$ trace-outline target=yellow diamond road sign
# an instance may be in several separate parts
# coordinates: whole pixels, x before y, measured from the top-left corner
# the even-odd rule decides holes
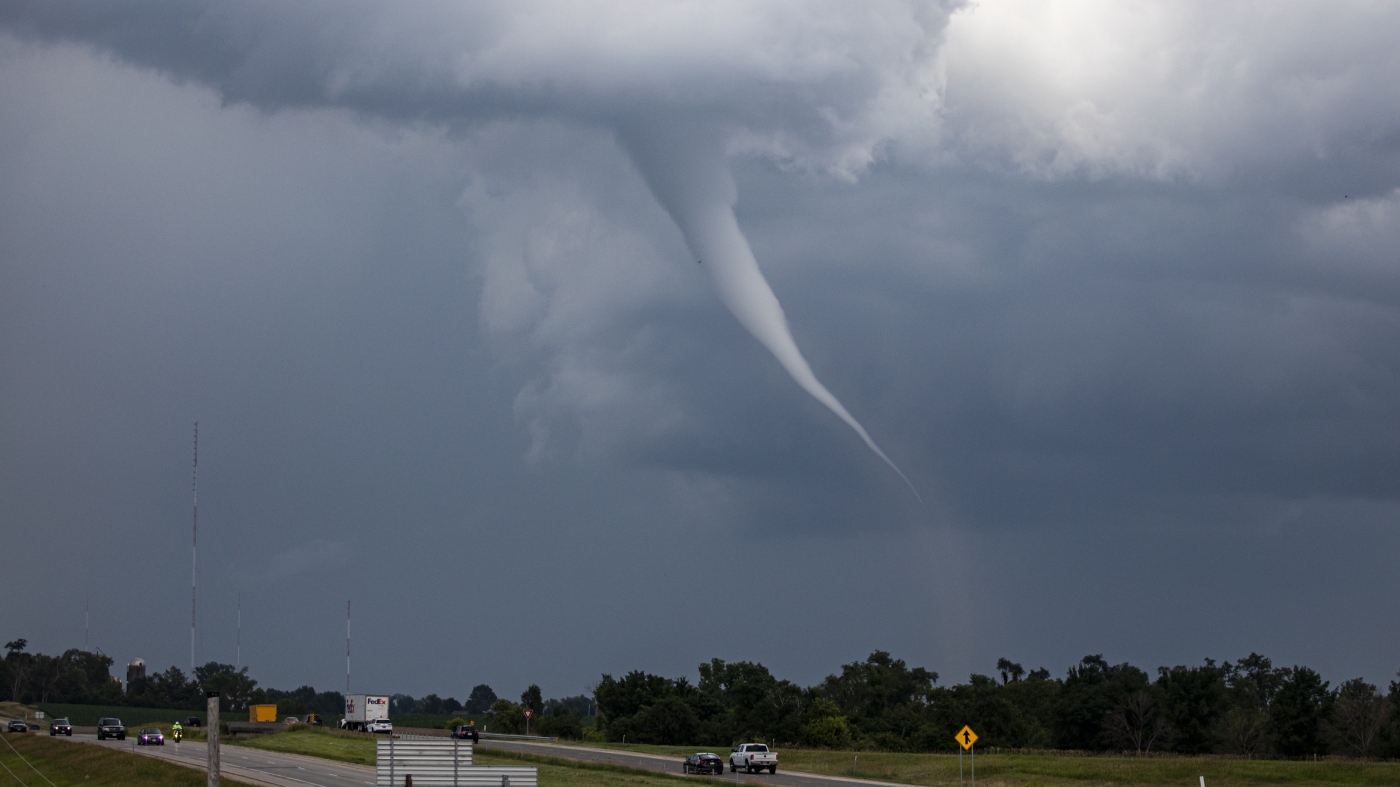
[[[979,737],[975,734],[969,726],[964,726],[955,736],[957,743],[965,750],[970,749]]]

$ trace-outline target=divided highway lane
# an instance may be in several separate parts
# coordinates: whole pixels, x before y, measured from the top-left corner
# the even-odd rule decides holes
[[[221,771],[224,775],[269,787],[372,787],[376,782],[374,768],[307,756],[266,751],[228,745],[220,747]],[[680,776],[681,758],[572,745],[517,741],[483,740],[477,746],[484,751],[495,749],[584,762],[610,764]],[[786,771],[780,767],[778,774],[726,774],[722,776],[688,776],[684,778],[716,782],[711,787],[725,787],[729,784],[761,787],[908,787],[888,782]],[[177,744],[167,741],[165,746],[135,746],[134,739],[97,741],[94,735],[76,734],[67,740],[102,746],[159,758],[203,770],[207,762],[207,750],[204,742],[188,741]]]
[[[264,751],[237,746],[220,746],[221,773],[226,776],[270,787],[372,787],[376,782],[374,768],[306,756]],[[208,754],[205,742],[187,740],[178,744],[169,741],[163,746],[136,746],[133,736],[124,741],[111,740],[97,741],[95,735],[75,735],[69,740],[142,754],[205,770]]]
[[[585,762],[608,764],[681,775],[681,757],[676,757],[551,743],[483,739],[477,746],[483,750],[497,749]],[[718,783],[713,787],[724,787],[728,784],[779,787],[855,787],[859,785],[878,787],[909,787],[893,783],[844,777],[819,775],[783,770],[781,760],[777,774],[726,774],[722,776],[690,775],[685,778],[710,780]]]

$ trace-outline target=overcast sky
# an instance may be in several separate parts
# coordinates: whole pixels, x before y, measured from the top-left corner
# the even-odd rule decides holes
[[[603,672],[687,674],[709,657],[756,660],[805,685],[879,648],[959,682],[1004,657],[1057,674],[1089,652],[1148,668],[1259,653],[1340,679],[1391,680],[1400,659],[1400,46],[1400,6],[1380,3],[1081,2],[875,3],[66,3],[9,1],[0,6],[0,527],[7,597],[0,634],[49,653],[89,643],[118,660],[188,667],[192,428],[199,421],[199,660],[236,661],[238,594],[242,596],[241,661],[264,686],[343,689],[345,603],[354,600],[354,690],[464,696],[480,682],[511,698],[533,682],[549,697],[580,693]],[[732,226],[745,237],[813,373],[907,477],[923,504],[850,426],[795,381],[777,322],[746,322],[715,261],[697,263],[709,227]]]

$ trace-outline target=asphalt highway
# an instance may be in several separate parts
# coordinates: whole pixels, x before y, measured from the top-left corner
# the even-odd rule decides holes
[[[375,780],[375,768],[298,755],[263,751],[237,746],[220,746],[220,771],[222,775],[269,787],[373,787]],[[111,740],[97,741],[95,735],[75,734],[71,740],[150,756],[205,770],[208,752],[205,742],[189,740],[176,744],[168,740],[164,746],[136,746],[134,736],[130,736],[124,741]]]
[[[374,787],[376,771],[371,767],[300,755],[265,751],[236,746],[221,746],[221,772],[226,776],[268,787]],[[609,764],[681,776],[681,758],[572,745],[519,741],[483,740],[477,746],[483,751],[502,750],[583,762]],[[760,787],[895,787],[893,783],[844,777],[818,775],[782,770],[781,762],[777,774],[726,774],[722,776],[689,775],[685,778],[714,782],[713,787],[726,787],[730,784]],[[135,739],[97,741],[95,735],[76,733],[70,740],[154,757],[203,770],[207,762],[207,745],[201,741],[168,742],[163,746],[136,746]]]
[[[660,772],[680,776],[682,758],[572,745],[521,741],[491,740],[483,739],[477,746],[483,750],[499,749],[585,762],[610,764]],[[860,785],[895,787],[893,783],[842,777],[819,775],[783,770],[779,751],[779,768],[776,774],[727,773],[722,776],[689,775],[684,778],[709,780],[716,783],[713,787],[724,787],[729,784],[780,787],[853,787]],[[728,756],[723,752],[718,752],[722,758]]]

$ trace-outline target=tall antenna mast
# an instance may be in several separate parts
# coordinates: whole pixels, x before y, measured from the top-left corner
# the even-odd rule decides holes
[[[350,691],[350,654],[351,632],[351,611],[350,600],[347,600],[347,636],[346,659],[347,668],[346,679],[346,687],[345,696],[348,698]]]
[[[191,625],[191,674],[193,675],[195,668],[196,597],[197,579],[197,508],[198,432],[198,422],[194,423],[194,448],[193,481],[192,487],[193,493],[192,561]]]
[[[237,637],[236,642],[236,670],[241,666],[241,589],[238,593]]]
[[[89,643],[90,615],[90,598],[87,598],[85,605],[85,627],[84,652],[90,652]]]

